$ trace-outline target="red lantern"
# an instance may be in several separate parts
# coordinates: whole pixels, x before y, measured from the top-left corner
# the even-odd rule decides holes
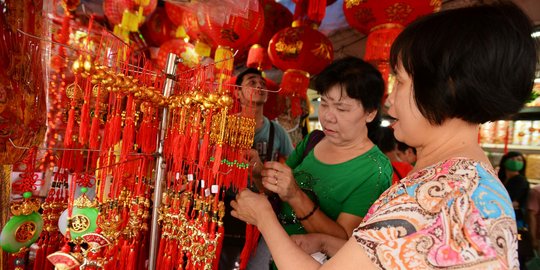
[[[306,98],[307,90],[309,86],[310,78],[309,74],[304,71],[292,69],[289,69],[284,72],[281,83],[281,93],[285,95],[294,95]]]
[[[176,37],[175,34],[176,28],[166,15],[165,9],[159,6],[154,13],[150,16],[147,22],[145,22],[141,28],[141,32],[150,46],[160,46],[167,41]]]
[[[138,0],[103,0],[103,11],[109,22],[113,25],[117,25],[121,23],[123,14],[125,10],[132,11],[130,12],[135,12],[138,10],[140,5]],[[157,0],[149,0],[149,4],[143,7],[143,16],[148,16],[156,9],[157,5]]]
[[[374,64],[382,74],[388,88],[388,77],[390,68],[388,63],[390,48],[396,37],[401,32],[402,28],[420,16],[439,10],[441,6],[441,0],[405,0],[397,2],[393,0],[343,0],[343,8],[346,19],[351,26],[361,32],[368,35],[364,59]]]
[[[318,73],[333,61],[333,47],[329,39],[322,33],[307,26],[304,25],[296,27],[288,27],[276,33],[270,41],[268,49],[270,59],[272,60],[273,65],[282,70],[292,69],[303,70],[313,75]]]
[[[273,0],[263,0],[263,6],[265,22],[263,30],[259,40],[254,43],[260,44],[264,47],[266,47],[273,36],[278,31],[291,25],[293,21],[293,16],[291,12],[285,7],[281,4],[276,2]]]
[[[197,39],[198,34],[200,32],[196,14],[177,5],[173,4],[169,2],[165,2],[165,9],[169,18],[176,27],[182,26],[186,34],[192,39]]]
[[[291,100],[291,115],[294,117],[302,115],[301,100],[307,98],[307,90],[309,86],[310,78],[309,74],[307,72],[299,70],[290,69],[284,72],[281,84],[281,93],[279,94],[290,96]]]
[[[382,25],[374,30],[369,34],[367,38],[364,59],[366,61],[381,60],[385,60],[389,59],[390,51],[391,46],[394,41],[402,30],[402,27],[396,27],[394,24],[389,27],[384,27],[387,25]]]
[[[166,13],[169,19],[177,26],[182,25],[183,21],[183,15],[185,12],[185,10],[179,6],[169,2],[165,2],[165,6]]]
[[[173,53],[182,58],[183,62],[178,64],[178,69],[181,71],[193,68],[199,63],[199,57],[195,51],[195,47],[191,44],[186,42],[182,39],[173,39],[164,43],[159,49],[157,60],[157,65],[159,69],[163,69],[165,67],[167,59],[169,53]]]
[[[213,42],[213,46],[219,45],[229,47],[238,50],[244,48],[249,40],[255,40],[259,38],[264,25],[264,17],[260,5],[257,11],[249,9],[247,17],[243,17],[236,15],[229,16],[229,20],[221,25],[213,21],[209,14],[206,14],[204,19],[199,26],[201,32]],[[258,37],[256,39],[252,36]],[[200,38],[204,41],[204,38]]]
[[[349,24],[362,33],[367,34],[371,32],[374,27],[383,24],[396,24],[402,27],[406,25],[422,15],[431,13],[440,9],[441,5],[441,0],[404,0],[397,2],[394,0],[343,0],[343,6],[344,14]]]
[[[262,7],[264,11],[264,21],[270,23],[265,23],[260,36],[256,35],[252,35],[252,36],[243,48],[239,50],[235,57],[235,61],[240,62],[246,61],[249,57],[248,55],[252,45],[258,44],[265,48],[267,48],[269,41],[276,32],[291,25],[292,21],[292,14],[287,8],[273,0],[263,0]],[[271,69],[271,62],[270,67]]]
[[[248,54],[246,66],[252,68],[256,68],[260,70],[267,70],[272,68],[272,64],[267,53],[267,50],[258,44],[256,44],[252,46],[251,47]]]
[[[186,33],[191,39],[195,39],[199,36],[200,30],[197,19],[197,15],[193,13],[185,10],[182,19],[182,24],[181,24],[184,28],[186,32]]]

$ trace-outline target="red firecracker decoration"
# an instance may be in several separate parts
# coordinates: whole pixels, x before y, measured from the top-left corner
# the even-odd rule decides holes
[[[167,14],[164,8],[158,7],[155,11],[143,25],[141,28],[141,32],[149,45],[158,47],[167,41],[175,38],[176,26],[172,23]]]

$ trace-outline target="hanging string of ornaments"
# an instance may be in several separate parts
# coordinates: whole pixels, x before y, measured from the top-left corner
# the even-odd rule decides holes
[[[31,1],[27,0],[17,3],[8,0],[16,14],[24,15],[24,25],[15,25],[21,32],[10,30],[8,23],[2,21],[3,47],[18,52],[11,56],[3,48],[0,53],[13,60],[0,62],[6,68],[0,75],[0,81],[14,93],[34,97],[35,104],[9,96],[13,104],[3,103],[2,117],[22,120],[26,127],[12,126],[9,131],[22,138],[10,141],[0,136],[0,145],[14,145],[13,152],[0,155],[3,164],[12,164],[24,157],[25,170],[21,177],[23,199],[12,203],[12,217],[1,232],[0,247],[11,254],[10,269],[71,269],[217,269],[223,239],[224,191],[230,188],[241,189],[246,187],[251,169],[246,157],[253,144],[255,129],[254,111],[241,111],[230,82],[235,60],[257,43],[247,65],[266,70],[273,65],[285,71],[280,93],[293,99],[293,115],[300,115],[299,100],[305,97],[310,74],[316,74],[334,59],[331,42],[315,28],[322,20],[327,2],[297,0],[293,26],[277,31],[291,23],[293,15],[265,25],[265,17],[278,14],[281,6],[270,0],[223,1],[228,9],[216,12],[213,1],[192,5],[167,2],[165,13],[176,25],[163,34],[174,39],[161,39],[156,61],[152,61],[141,51],[137,31],[156,9],[157,0],[103,1],[104,13],[113,30],[107,32],[92,13],[83,21],[75,14],[80,1],[54,0],[63,11],[50,19],[51,38],[44,32],[28,27],[37,19],[25,13]],[[31,195],[38,180],[35,176],[38,169],[50,172],[51,188],[42,203]],[[246,243],[241,255],[240,269],[246,268],[249,257],[256,245],[259,234],[254,226],[247,225]],[[50,69],[43,69],[41,56],[47,43]],[[180,6],[183,15],[178,19],[168,12]],[[45,118],[45,87],[48,91],[49,109]],[[202,61],[201,55],[210,56],[213,51],[213,62]],[[42,145],[46,120],[50,128]],[[43,5],[31,9],[35,15],[43,10]],[[34,254],[33,264],[28,260],[30,248]],[[22,85],[25,77],[31,85]],[[13,106],[22,106],[22,114]],[[195,46],[188,42],[188,37],[195,41]]]

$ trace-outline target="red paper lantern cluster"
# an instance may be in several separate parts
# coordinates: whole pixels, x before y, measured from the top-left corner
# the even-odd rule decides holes
[[[344,14],[349,24],[354,28],[368,36],[366,44],[366,50],[364,59],[374,64],[382,74],[387,86],[390,67],[388,62],[390,50],[392,44],[403,28],[405,26],[420,16],[431,13],[440,9],[441,5],[441,0],[404,0],[397,2],[393,0],[343,0],[343,6]]]
[[[317,74],[333,61],[334,56],[332,43],[324,34],[306,25],[302,25],[297,27],[288,27],[276,33],[270,41],[268,49],[270,59],[272,60],[273,65],[284,71],[289,69],[293,69],[305,71],[312,75]]]
[[[400,1],[390,0],[343,0],[343,7],[344,13],[348,22],[352,27],[365,34],[369,34],[373,28],[383,24],[396,24],[402,27],[408,24],[420,16],[431,13],[441,8],[441,0],[404,0]]]

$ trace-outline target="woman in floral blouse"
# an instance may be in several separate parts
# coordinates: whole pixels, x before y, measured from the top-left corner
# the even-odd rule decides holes
[[[393,126],[396,139],[416,148],[418,160],[410,174],[380,196],[349,240],[345,242],[323,235],[307,236],[291,239],[283,230],[263,196],[247,191],[242,191],[232,203],[232,215],[257,226],[264,236],[279,269],[414,269],[450,268],[455,269],[518,269],[516,223],[511,201],[505,189],[477,141],[479,124],[504,118],[519,111],[531,93],[536,62],[536,51],[530,22],[524,13],[512,3],[500,3],[492,6],[480,6],[449,10],[423,17],[406,27],[392,45],[390,63],[396,75],[396,84],[388,99],[390,116],[395,118]],[[316,250],[323,251],[333,258],[321,266],[307,254]]]

